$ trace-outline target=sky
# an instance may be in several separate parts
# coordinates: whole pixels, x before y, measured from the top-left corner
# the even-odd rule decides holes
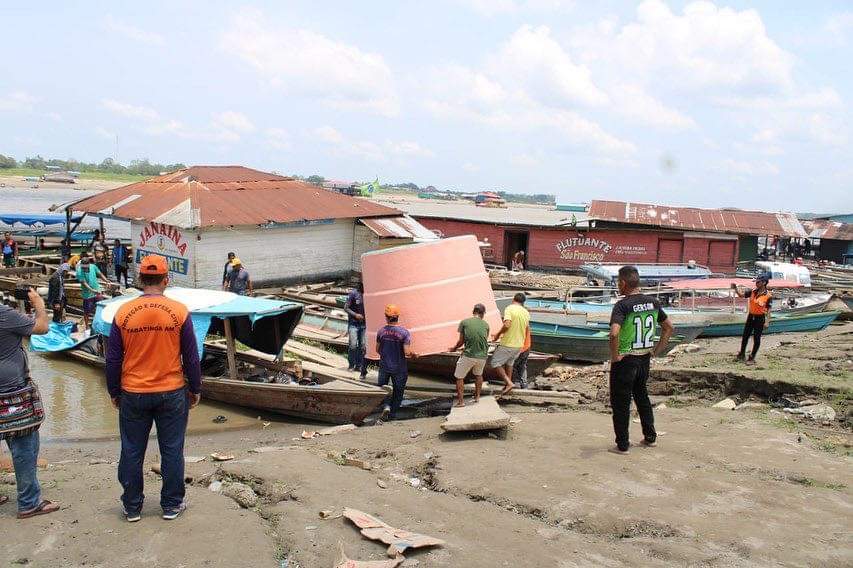
[[[140,157],[163,163],[236,164],[287,174],[319,174],[332,179],[406,182],[464,191],[499,189],[515,192],[556,194],[558,203],[608,199],[679,205],[798,211],[843,212],[853,211],[853,112],[853,2],[699,1],[466,0],[326,2],[279,1],[238,3],[203,0],[127,2],[30,2],[0,4],[0,54],[0,153],[20,158],[36,155],[92,161],[112,157],[124,163]]]

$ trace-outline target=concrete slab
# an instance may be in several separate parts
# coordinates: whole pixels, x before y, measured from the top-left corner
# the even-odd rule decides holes
[[[491,396],[481,397],[479,402],[475,404],[470,402],[463,407],[453,407],[447,419],[441,426],[445,431],[474,431],[506,428],[510,422],[510,416],[499,407],[495,398]]]

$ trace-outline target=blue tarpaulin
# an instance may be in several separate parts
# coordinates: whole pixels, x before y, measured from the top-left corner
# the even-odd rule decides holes
[[[66,216],[55,214],[36,214],[0,213],[0,221],[8,225],[21,224],[29,226],[40,225],[54,225],[66,223]],[[71,216],[71,221],[76,222],[82,219],[82,215]]]
[[[54,352],[63,351],[72,348],[89,339],[88,337],[84,338],[80,341],[75,340],[71,335],[77,325],[72,322],[61,322],[63,323],[50,322],[48,333],[41,335],[34,335],[30,336],[30,346],[31,350],[39,352]]]

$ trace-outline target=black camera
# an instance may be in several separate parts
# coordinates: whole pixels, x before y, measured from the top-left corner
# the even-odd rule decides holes
[[[23,301],[26,312],[30,312],[31,306],[29,299],[29,293],[31,286],[24,284],[18,284],[14,291],[14,298],[19,302]]]

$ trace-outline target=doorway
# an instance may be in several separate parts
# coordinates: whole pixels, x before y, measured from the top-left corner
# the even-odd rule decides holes
[[[527,231],[512,231],[506,230],[504,233],[504,264],[508,269],[512,269],[512,257],[519,251],[523,251],[525,255],[524,267],[528,269],[529,257],[528,245],[529,239],[529,235]]]

